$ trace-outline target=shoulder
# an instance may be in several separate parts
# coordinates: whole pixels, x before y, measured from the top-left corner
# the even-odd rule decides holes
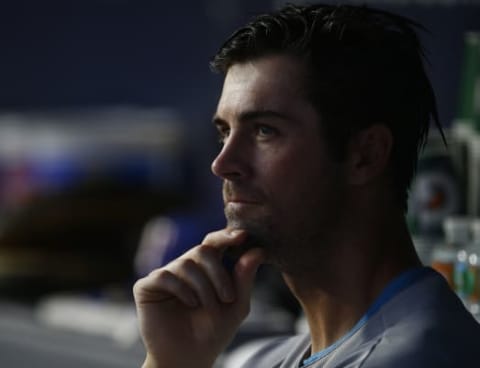
[[[455,293],[451,291],[441,276],[433,275],[422,284],[415,292],[407,293],[397,301],[396,306],[392,306],[392,313],[383,315],[385,329],[378,344],[372,352],[365,365],[366,368],[385,367],[386,362],[390,368],[407,367],[411,368],[436,366],[434,367],[472,366],[474,361],[479,362],[478,345],[480,338],[480,325],[466,309]]]
[[[303,350],[308,348],[309,344],[309,339],[307,335],[298,335],[296,336],[285,336],[262,339],[253,341],[238,348],[231,353],[225,360],[223,364],[224,368],[245,368],[249,367],[264,368],[275,368],[280,366],[289,355],[293,354],[297,355],[297,351],[303,355]]]
[[[366,361],[365,368],[374,368],[379,367],[399,368],[448,367],[459,366],[464,367],[475,366],[474,362],[479,362],[478,343],[480,336],[480,330],[468,328],[464,332],[450,326],[421,326],[410,324],[399,328],[393,328],[387,331],[373,350]]]

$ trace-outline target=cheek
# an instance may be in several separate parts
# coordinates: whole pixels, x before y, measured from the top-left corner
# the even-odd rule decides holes
[[[269,157],[264,157],[264,161],[261,167],[260,175],[264,178],[265,189],[278,198],[282,200],[288,200],[295,199],[299,193],[304,193],[308,192],[308,188],[314,186],[320,175],[321,168],[316,161],[308,158],[309,157],[300,152],[294,154],[281,152]]]

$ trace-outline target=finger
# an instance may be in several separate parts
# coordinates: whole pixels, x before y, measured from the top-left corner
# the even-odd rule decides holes
[[[222,261],[223,252],[220,252],[212,246],[205,244],[198,247],[195,257],[196,262],[201,266],[213,285],[216,293],[220,301],[228,303],[235,301],[235,295],[232,277],[225,268]]]
[[[235,267],[234,273],[235,285],[237,292],[237,298],[243,303],[249,304],[251,292],[254,282],[256,273],[259,267],[265,260],[265,252],[260,248],[252,248],[245,253],[238,261]]]
[[[197,263],[192,259],[188,258],[180,259],[176,263],[176,268],[173,272],[186,283],[195,294],[203,306],[211,306],[217,303],[218,301],[214,286],[211,279],[207,275],[202,266]]]
[[[208,244],[216,248],[221,249],[225,249],[229,247],[242,244],[245,240],[247,236],[246,230],[239,230],[223,229],[218,231],[207,234],[207,235],[202,242],[202,244]]]
[[[199,301],[195,293],[187,283],[166,269],[161,269],[154,271],[148,276],[137,281],[134,286],[134,297],[137,305],[162,302],[174,298],[176,298],[186,305],[191,307],[195,307],[199,305]]]

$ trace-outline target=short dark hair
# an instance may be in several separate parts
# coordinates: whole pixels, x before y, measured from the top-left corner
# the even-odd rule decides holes
[[[307,66],[306,93],[319,114],[329,145],[330,152],[335,159],[342,160],[345,156],[347,144],[352,136],[372,124],[381,123],[389,127],[394,139],[390,164],[395,194],[403,210],[407,210],[408,190],[417,167],[418,155],[425,145],[428,135],[430,119],[433,119],[445,141],[438,115],[434,93],[424,68],[425,55],[416,30],[425,28],[410,19],[384,11],[361,6],[341,5],[319,5],[299,6],[290,4],[276,12],[260,15],[234,33],[222,46],[211,62],[212,70],[226,73],[231,65],[271,55],[286,54],[300,59]]]

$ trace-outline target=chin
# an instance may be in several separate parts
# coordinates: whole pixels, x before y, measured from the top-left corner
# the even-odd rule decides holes
[[[262,248],[266,248],[266,244],[272,243],[272,229],[268,222],[258,219],[241,219],[237,217],[232,217],[227,216],[227,223],[229,228],[233,229],[237,229],[246,231],[248,235],[247,240],[249,242],[255,243]]]

